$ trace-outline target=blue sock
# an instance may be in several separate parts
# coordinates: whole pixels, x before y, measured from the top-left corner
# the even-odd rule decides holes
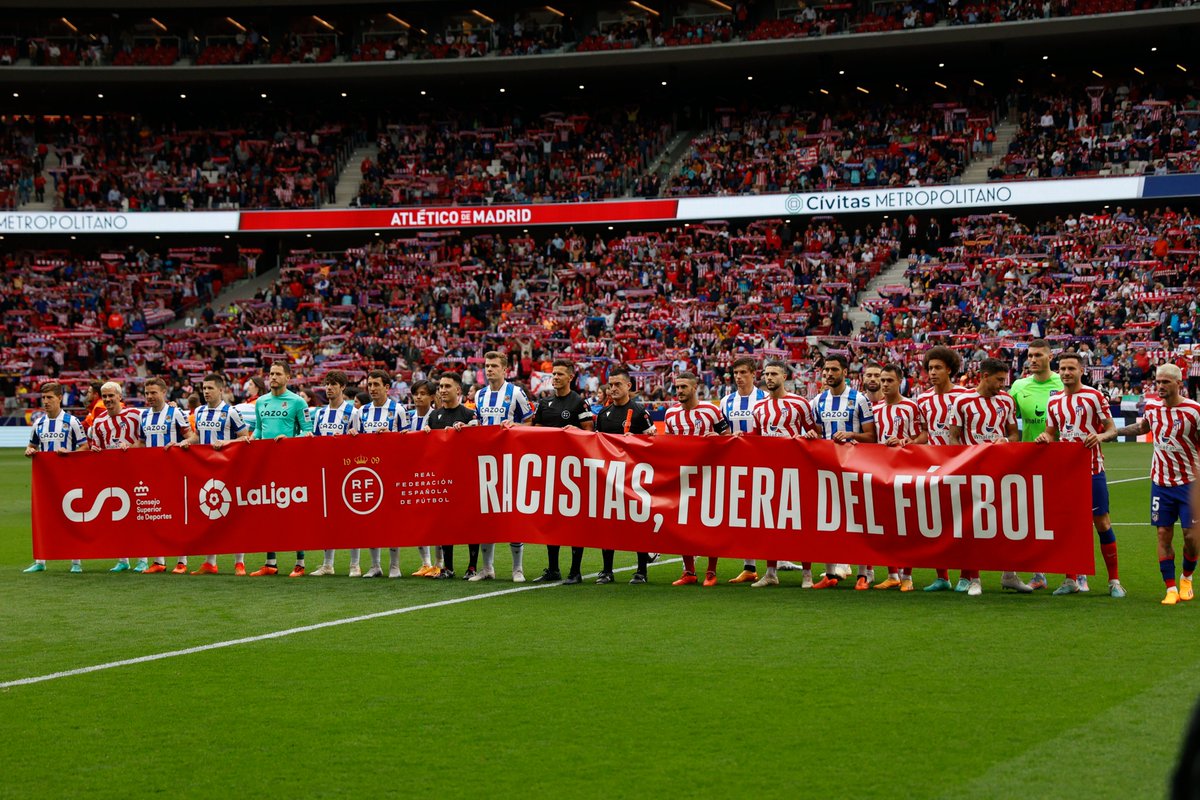
[[[1175,560],[1172,558],[1160,560],[1159,564],[1164,582],[1169,588],[1175,585]]]
[[[1100,544],[1110,544],[1116,542],[1115,534],[1111,528],[1099,532],[1098,536]]]
[[[1183,560],[1182,569],[1182,575],[1186,578],[1190,578],[1195,570],[1198,561],[1193,559],[1190,560],[1185,556]]]

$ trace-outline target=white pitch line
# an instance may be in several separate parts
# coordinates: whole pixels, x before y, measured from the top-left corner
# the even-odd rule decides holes
[[[413,606],[399,608],[308,625],[257,635],[116,661],[0,683],[0,690],[86,674],[240,645],[281,638],[301,633],[404,614],[422,610],[433,609],[539,589],[544,589],[563,585],[562,583],[532,584],[496,591]],[[680,563],[681,557],[667,560],[655,560],[650,566]],[[636,567],[631,566],[614,569],[615,573],[634,571]],[[583,577],[595,578],[599,573],[593,573]]]
[[[1133,478],[1129,478],[1112,481],[1107,481],[1108,485],[1113,485],[1125,483],[1145,480],[1149,480],[1150,476],[1147,475]]]

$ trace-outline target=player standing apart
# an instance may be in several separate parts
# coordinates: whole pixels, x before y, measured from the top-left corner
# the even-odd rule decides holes
[[[369,372],[367,378],[367,391],[371,401],[355,411],[351,424],[351,432],[356,435],[395,432],[404,432],[408,426],[407,410],[396,400],[388,397],[388,391],[391,385],[391,377],[386,371],[377,369]],[[349,577],[377,578],[383,575],[381,567],[381,548],[368,548],[373,565],[365,574],[360,571],[360,548],[350,549],[351,564],[349,570]],[[400,578],[399,547],[391,547],[389,551],[389,578]]]
[[[205,402],[193,414],[194,430],[180,446],[186,449],[192,444],[210,445],[214,450],[219,450],[227,443],[238,440],[248,440],[252,435],[251,429],[243,420],[236,408],[223,400],[226,380],[218,373],[209,373],[202,381],[201,392]],[[191,574],[218,574],[217,555],[206,555],[206,561]],[[235,576],[245,576],[244,554],[235,554]]]
[[[1183,378],[1181,370],[1176,365],[1164,365],[1157,368],[1155,382],[1160,401],[1147,404],[1143,417],[1136,424],[1118,429],[1118,436],[1138,436],[1148,433],[1153,434],[1154,446],[1151,470],[1151,523],[1158,528],[1158,554],[1160,570],[1167,590],[1162,603],[1168,606],[1193,599],[1193,575],[1200,550],[1200,543],[1192,503],[1192,485],[1200,458],[1200,404],[1183,396]],[[1183,537],[1183,568],[1178,588],[1175,579],[1176,565],[1173,544],[1175,522],[1180,524]]]
[[[971,445],[988,444],[1002,444],[1019,441],[1020,436],[1016,420],[1015,401],[1005,390],[1009,377],[1009,364],[997,359],[985,359],[980,366],[980,381],[975,391],[966,393],[957,399],[950,431],[951,443]],[[979,570],[964,571],[964,577],[956,591],[965,591],[970,596],[979,596],[982,592]],[[1023,582],[1015,572],[1007,571],[1002,574],[1001,587],[1023,593],[1032,593],[1032,588]]]
[[[890,447],[901,447],[927,444],[928,438],[920,409],[914,401],[904,397],[901,393],[903,374],[902,368],[895,364],[888,364],[880,369],[878,378],[882,400],[874,406],[879,442]],[[875,589],[886,590],[898,587],[903,592],[913,591],[912,568],[890,566],[887,579],[875,585]]]
[[[273,362],[268,372],[268,393],[259,397],[255,404],[257,419],[255,438],[260,440],[271,439],[279,441],[311,434],[311,421],[307,412],[307,401],[287,389],[292,374],[290,366],[284,359]],[[252,573],[251,578],[278,574],[276,552],[267,552],[264,566]],[[296,551],[296,564],[289,577],[294,578],[304,577],[305,572],[305,551]]]
[[[191,429],[186,413],[174,406],[166,403],[167,384],[161,378],[153,377],[145,381],[143,389],[147,405],[141,412],[141,419],[140,423],[141,435],[139,446],[165,448],[180,445],[191,435]],[[145,571],[148,574],[166,571],[164,557],[157,557]],[[171,574],[187,574],[187,555],[177,556],[177,562]]]
[[[1031,374],[1014,382],[1009,392],[1016,403],[1017,415],[1021,423],[1021,442],[1033,442],[1046,430],[1047,415],[1050,399],[1064,390],[1064,383],[1060,376],[1051,370],[1051,348],[1045,339],[1032,340],[1028,346],[1026,364]],[[1047,583],[1045,574],[1038,572],[1033,574],[1029,585],[1035,590],[1046,588]],[[1082,591],[1087,591],[1086,576],[1079,576]]]
[[[876,442],[874,414],[869,399],[861,392],[850,387],[846,381],[848,362],[844,355],[834,354],[824,357],[822,372],[826,388],[810,402],[814,410],[815,419],[824,438],[845,445]],[[823,589],[837,586],[841,574],[848,575],[848,565],[836,564],[826,564],[826,575],[812,588]],[[874,580],[873,569],[859,564],[856,589],[867,589]],[[818,438],[818,434],[809,434],[814,438]]]
[[[354,409],[352,404],[345,399],[345,390],[349,379],[345,372],[338,370],[332,370],[325,375],[324,382],[328,404],[314,410],[311,415],[313,437],[346,435],[350,433]],[[323,553],[323,563],[309,576],[327,576],[335,574],[334,560],[335,550],[326,548]]]
[[[60,455],[89,450],[89,442],[82,425],[78,419],[62,409],[63,386],[56,382],[45,382],[40,388],[41,404],[45,414],[34,423],[29,443],[24,452],[28,458],[39,452],[52,452]],[[42,572],[46,570],[46,560],[38,559],[23,571],[27,573]],[[83,572],[81,561],[76,559],[71,562],[70,572],[79,573]]]
[[[486,426],[498,425],[508,428],[518,425],[527,425],[533,415],[533,408],[525,394],[520,388],[507,382],[505,377],[508,367],[508,357],[503,353],[489,350],[484,357],[486,385],[475,394],[476,418],[479,425]],[[471,582],[495,579],[494,563],[495,543],[481,544],[483,566],[478,573],[470,577]],[[526,582],[523,570],[523,543],[509,543],[513,560],[512,581],[519,583]]]
[[[1109,514],[1109,497],[1101,443],[1115,439],[1117,434],[1107,398],[1099,391],[1082,383],[1083,365],[1077,353],[1067,352],[1059,357],[1059,372],[1065,391],[1051,397],[1047,411],[1047,429],[1037,437],[1036,442],[1081,441],[1089,450],[1093,523],[1098,536],[1109,579],[1109,592],[1112,597],[1122,598],[1127,595],[1119,580],[1117,546]],[[1060,587],[1054,591],[1055,596],[1079,592],[1081,588],[1076,576],[1068,574]]]
[[[817,429],[813,412],[808,400],[787,390],[787,382],[791,376],[791,369],[785,361],[770,358],[763,363],[763,378],[767,397],[754,408],[754,432],[762,437],[802,439],[806,433]],[[754,589],[779,584],[777,573],[779,562],[775,560],[768,560],[764,576],[751,584]],[[812,586],[811,568],[803,570],[803,583]]]
[[[571,385],[575,372],[574,363],[566,359],[553,360],[551,378],[554,395],[546,400],[538,400],[532,422],[534,426],[564,429],[570,427],[592,432],[594,428],[594,414],[578,393],[572,390]],[[560,545],[547,545],[548,566],[541,576],[534,579],[535,584],[561,581],[567,585],[582,584],[582,569],[583,547],[572,547],[571,567],[564,582],[559,567]],[[598,577],[597,583],[604,584],[611,583],[614,579],[611,573],[602,571]]]
[[[665,420],[666,433],[673,435],[714,436],[729,434],[729,425],[719,409],[712,403],[700,401],[697,392],[699,377],[691,372],[681,372],[675,377],[674,386],[678,403],[667,409]],[[672,583],[677,586],[697,583],[694,555],[683,555],[684,569],[680,579]],[[709,556],[704,586],[711,587],[717,584],[717,557]]]

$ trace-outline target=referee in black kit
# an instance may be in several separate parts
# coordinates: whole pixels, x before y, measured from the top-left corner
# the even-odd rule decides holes
[[[595,428],[598,432],[616,434],[653,434],[657,431],[646,409],[631,397],[632,380],[626,367],[619,366],[610,371],[607,387],[610,404],[604,408],[596,418]],[[629,583],[636,585],[647,583],[647,568],[650,561],[649,553],[637,552],[637,570]],[[603,569],[596,583],[613,583],[614,550],[603,550]]]
[[[575,427],[587,431],[593,431],[594,415],[580,395],[570,387],[575,375],[574,363],[566,359],[557,359],[552,362],[551,381],[555,394],[547,400],[538,399],[536,410],[531,423],[534,426],[557,428]],[[581,567],[584,547],[572,547],[571,567],[566,580],[562,579],[559,564],[560,545],[547,545],[548,566],[540,577],[534,579],[534,583],[561,582],[566,585],[582,584]],[[601,574],[598,583],[607,583],[612,581],[611,571],[605,581],[605,574]]]

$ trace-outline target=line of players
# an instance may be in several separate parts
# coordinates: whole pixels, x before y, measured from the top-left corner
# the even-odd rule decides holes
[[[1122,435],[1155,434],[1152,467],[1152,522],[1158,529],[1160,567],[1167,590],[1165,605],[1192,599],[1192,579],[1198,551],[1190,497],[1200,445],[1200,405],[1183,396],[1181,371],[1170,365],[1159,368],[1156,383],[1159,396],[1136,424],[1117,430],[1104,395],[1083,384],[1083,363],[1071,352],[1060,354],[1058,375],[1050,371],[1050,347],[1040,339],[1030,344],[1029,359],[1033,374],[1007,391],[1009,364],[989,358],[980,365],[980,382],[973,391],[953,383],[962,363],[956,350],[937,346],[927,351],[922,362],[930,388],[912,401],[901,394],[905,375],[899,366],[867,364],[858,389],[849,386],[847,360],[839,354],[824,358],[822,373],[825,389],[811,400],[787,391],[793,369],[784,361],[769,359],[762,364],[762,388],[756,385],[758,362],[745,356],[731,364],[736,390],[715,404],[699,400],[699,377],[687,371],[674,376],[675,404],[666,410],[666,434],[824,438],[846,445],[878,442],[888,446],[998,444],[1021,440],[1016,419],[1022,398],[1033,393],[1044,405],[1025,416],[1025,439],[1039,442],[1080,441],[1088,447],[1092,470],[1093,518],[1113,597],[1126,596],[1119,579],[1116,543],[1109,518],[1108,495],[1101,444]],[[453,371],[413,386],[414,412],[387,396],[390,377],[380,369],[367,374],[368,402],[357,408],[346,398],[347,375],[333,370],[324,377],[328,404],[307,414],[305,400],[289,391],[290,366],[278,361],[268,371],[269,392],[256,401],[258,425],[248,426],[234,407],[223,401],[224,379],[214,372],[202,382],[203,404],[190,415],[166,403],[166,384],[158,378],[145,381],[145,409],[123,406],[120,384],[105,383],[100,392],[106,410],[88,432],[61,407],[62,387],[53,383],[42,386],[43,417],[36,422],[26,453],[204,444],[218,448],[236,440],[454,429],[477,425],[571,427],[620,434],[655,434],[648,410],[630,396],[634,388],[627,369],[610,371],[607,406],[597,415],[571,387],[575,366],[568,360],[555,360],[552,373],[553,396],[534,405],[520,388],[504,379],[509,366],[505,354],[491,351],[485,357],[486,385],[474,394],[474,411],[464,405],[461,380]],[[859,565],[855,589],[914,591],[911,566],[888,566],[888,578],[875,585],[872,566]],[[423,566],[413,575],[450,579],[455,577],[453,546],[419,548]],[[494,544],[468,546],[469,565],[463,577],[471,582],[495,579]],[[565,581],[560,571],[558,546],[548,546],[549,566],[537,580],[580,584],[583,549],[575,546]],[[742,572],[730,581],[760,588],[779,584],[778,571],[797,566],[769,561],[761,578],[754,560],[745,559]],[[828,589],[849,578],[849,565],[830,564],[815,583],[810,563],[799,564],[803,588]],[[953,587],[946,569],[924,591],[954,590],[975,597],[983,591],[978,572],[964,570]],[[1014,572],[1004,572],[1000,586],[1026,594],[1047,584],[1039,573],[1027,584]],[[357,550],[351,550],[350,576],[381,577],[381,550],[371,549],[372,567],[363,573]],[[1172,539],[1176,521],[1183,528],[1184,558],[1178,585]],[[1055,595],[1088,591],[1085,575],[1067,575]],[[694,556],[687,555],[677,586],[699,583]],[[522,543],[511,543],[514,582],[524,582]],[[613,551],[603,551],[603,567],[596,583],[613,583]],[[640,553],[632,584],[644,583],[652,554]],[[327,550],[313,576],[334,575],[334,552]],[[164,556],[131,568],[149,573],[166,571]],[[703,586],[716,585],[717,558],[708,557]],[[250,575],[271,575],[278,571],[275,553],[268,553],[265,565]],[[390,548],[389,577],[400,577],[398,548]],[[216,557],[211,554],[194,574],[217,573]],[[304,552],[299,551],[291,578],[306,575]],[[235,574],[245,575],[244,554],[235,554]],[[172,572],[187,573],[187,557],[181,556]],[[112,571],[130,570],[129,559],[121,559]],[[46,565],[39,560],[25,571],[43,571]]]

